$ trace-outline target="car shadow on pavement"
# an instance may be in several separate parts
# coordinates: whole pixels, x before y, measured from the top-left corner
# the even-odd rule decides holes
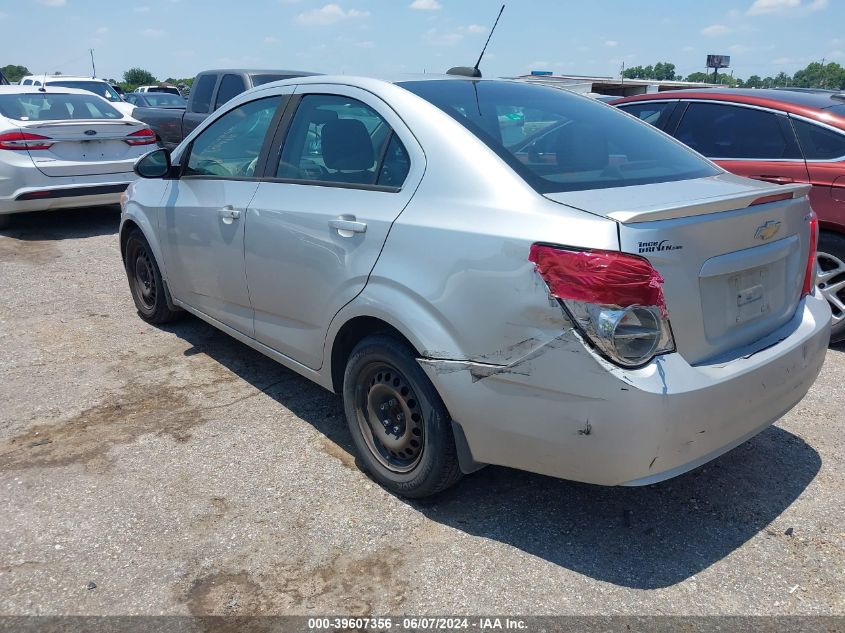
[[[45,241],[86,238],[117,233],[120,221],[120,210],[117,205],[17,214],[12,220],[11,225],[0,229],[0,236],[6,236],[25,241]]]
[[[801,530],[801,525],[772,524],[808,486],[821,467],[821,456],[798,436],[774,426],[713,462],[674,479],[642,488],[604,487],[566,481],[500,467],[491,466],[466,477],[458,486],[426,501],[403,501],[434,521],[475,536],[498,541],[555,564],[602,581],[630,588],[649,589],[667,587],[688,579],[728,555],[765,529],[766,538],[788,539]],[[194,345],[186,354],[205,353],[270,396],[326,436],[335,446],[352,455],[352,443],[345,423],[341,399],[197,319],[189,318],[164,328]]]

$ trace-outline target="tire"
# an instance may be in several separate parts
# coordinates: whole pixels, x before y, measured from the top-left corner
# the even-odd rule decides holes
[[[352,351],[344,372],[343,393],[346,418],[359,458],[359,464],[379,483],[389,491],[408,498],[421,498],[436,494],[457,483],[463,475],[459,467],[450,416],[436,390],[416,361],[414,351],[406,344],[389,335],[379,334],[364,338]],[[383,413],[385,417],[377,416],[373,412]]]
[[[183,312],[170,309],[167,303],[165,284],[161,276],[160,270],[148,242],[139,229],[133,229],[127,237],[124,262],[131,294],[139,315],[146,322],[157,325],[172,321],[182,316]]]
[[[818,253],[819,275],[817,288],[827,300],[831,308],[832,318],[831,343],[835,343],[845,340],[845,236],[823,231],[819,236]]]

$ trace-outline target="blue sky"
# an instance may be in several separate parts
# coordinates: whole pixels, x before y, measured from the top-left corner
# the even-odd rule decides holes
[[[142,66],[161,78],[191,76],[202,69],[230,66],[295,69],[353,74],[382,74],[400,72],[442,72],[452,65],[473,64],[500,5],[498,0],[167,0],[0,0],[0,64],[22,64],[35,72],[91,73],[87,48],[95,48],[98,76],[119,78],[127,67]],[[671,60],[683,74],[701,70],[707,53],[730,54],[736,75],[775,75],[780,69],[790,73],[821,58],[845,64],[845,0],[712,0],[708,2],[595,0],[588,2],[542,0],[510,0],[482,65],[485,76],[510,76],[538,69],[574,74],[617,75],[623,60],[627,66]]]

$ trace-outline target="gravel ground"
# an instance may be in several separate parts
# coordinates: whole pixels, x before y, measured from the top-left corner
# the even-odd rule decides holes
[[[845,469],[843,445],[845,348],[831,348],[821,376],[805,400],[775,426],[711,464],[679,478],[646,488],[601,488],[490,466],[431,502],[409,502],[389,495],[356,469],[339,399],[192,317],[160,330],[143,323],[133,309],[118,253],[116,210],[103,208],[28,217],[0,237],[0,614],[390,614],[509,613],[532,614],[845,614]]]

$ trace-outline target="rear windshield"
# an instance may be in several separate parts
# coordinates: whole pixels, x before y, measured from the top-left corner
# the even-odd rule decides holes
[[[24,121],[42,121],[88,119],[122,119],[121,113],[102,100],[92,95],[48,92],[46,93],[0,94],[0,114],[7,118]]]
[[[261,86],[262,85],[273,82],[288,79],[296,76],[294,75],[266,74],[261,74],[259,75],[254,75],[250,78],[252,78],[253,87]]]
[[[646,124],[625,115],[614,108],[560,89],[507,81],[432,80],[404,82],[399,85],[432,103],[458,121],[485,143],[540,193],[547,193],[616,187],[682,180],[714,175],[721,172],[700,156]]]
[[[168,93],[158,92],[149,92],[144,94],[145,99],[152,107],[186,107],[186,100],[180,96]]]
[[[120,102],[122,100],[118,93],[108,84],[104,82],[94,81],[64,80],[50,80],[47,84],[48,88],[57,86],[61,87],[72,88],[89,91],[102,97],[111,102]]]

